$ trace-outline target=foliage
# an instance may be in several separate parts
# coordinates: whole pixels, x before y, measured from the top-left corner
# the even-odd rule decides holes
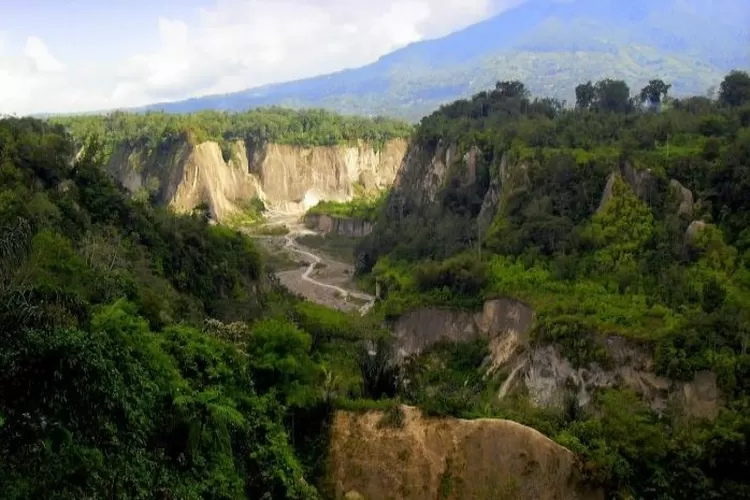
[[[276,107],[272,107],[237,113],[206,111],[190,114],[172,114],[160,112],[128,113],[119,111],[103,115],[56,116],[50,119],[53,123],[64,125],[71,133],[78,144],[83,144],[92,137],[98,137],[105,142],[105,154],[110,154],[117,146],[140,147],[154,152],[182,140],[199,143],[211,140],[220,143],[226,162],[231,159],[231,142],[243,141],[250,149],[268,142],[301,146],[332,146],[356,143],[361,140],[380,147],[390,139],[406,137],[411,133],[411,127],[403,122],[382,118],[372,119],[344,116],[322,110],[294,111]]]
[[[487,339],[478,339],[467,343],[455,343],[443,342],[430,347],[429,350],[407,360],[403,369],[404,386],[402,393],[407,401],[420,407],[429,415],[446,415],[469,416],[470,412],[484,398],[487,387],[481,369],[489,353]]]
[[[373,221],[387,197],[388,191],[384,191],[374,196],[364,196],[355,198],[347,202],[322,201],[308,210],[307,214],[314,215],[327,215],[346,218],[353,218],[368,221]]]
[[[738,107],[744,104],[750,103],[750,74],[744,71],[733,71],[725,78],[720,87],[719,100],[724,104],[728,106]]]
[[[750,240],[747,199],[750,134],[741,97],[745,77],[739,71],[726,76],[718,101],[702,97],[671,99],[669,84],[654,78],[634,97],[623,82],[610,79],[578,85],[576,109],[566,109],[550,99],[533,98],[519,82],[500,82],[494,90],[445,106],[422,121],[414,136],[425,156],[418,169],[403,172],[404,184],[392,192],[380,212],[373,232],[358,248],[358,273],[381,284],[382,298],[375,310],[389,318],[428,304],[476,310],[487,297],[510,296],[527,302],[536,312],[531,344],[555,344],[576,368],[613,367],[606,341],[617,335],[653,354],[656,374],[691,382],[698,372],[709,370],[716,374],[725,405],[716,421],[697,422],[670,411],[658,416],[635,395],[619,389],[595,392],[593,403],[584,409],[572,398],[561,411],[535,410],[521,394],[497,403],[497,386],[509,373],[483,378],[483,359],[478,355],[461,368],[455,368],[457,347],[438,346],[407,362],[396,395],[435,413],[467,417],[500,416],[533,425],[580,455],[587,479],[603,486],[611,498],[744,498],[749,484],[740,471],[747,460],[748,424],[741,412],[750,400],[750,315]],[[444,158],[447,150],[457,153],[434,197],[426,199],[422,184],[407,181],[431,174],[432,157]],[[462,152],[478,149],[477,180],[473,183],[461,181]]]
[[[268,273],[263,257],[248,238],[225,227],[213,226],[198,213],[182,216],[131,199],[103,173],[99,144],[91,140],[76,161],[74,143],[62,127],[35,119],[0,119],[0,414],[0,485],[4,498],[185,498],[319,498],[313,484],[322,477],[321,463],[326,451],[326,426],[334,399],[362,397],[364,383],[355,359],[363,339],[381,335],[375,324],[300,302],[283,291]]]

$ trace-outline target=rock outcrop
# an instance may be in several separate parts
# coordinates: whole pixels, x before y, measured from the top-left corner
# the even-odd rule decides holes
[[[525,388],[534,404],[541,407],[562,408],[568,395],[574,396],[579,406],[586,406],[591,400],[595,391],[602,388],[623,387],[633,390],[657,413],[661,414],[674,407],[686,415],[698,418],[715,418],[719,410],[721,399],[715,375],[711,372],[698,372],[690,383],[675,381],[655,375],[651,355],[618,337],[612,337],[605,340],[606,351],[612,360],[612,368],[605,368],[594,362],[584,367],[575,368],[561,354],[557,347],[550,345],[534,348],[525,356],[516,360],[514,367],[518,373],[512,383]]]
[[[389,187],[393,182],[406,152],[406,140],[390,140],[381,149],[362,143],[353,146],[303,147],[274,144],[251,147],[245,141],[237,140],[228,145],[229,150],[224,152],[216,141],[193,144],[185,139],[151,152],[144,148],[120,146],[114,150],[107,169],[132,193],[147,194],[157,202],[182,212],[191,210],[197,205],[206,203],[215,219],[222,220],[241,210],[254,197],[258,197],[270,208],[302,212],[322,200],[344,201],[353,198],[356,189],[373,192]]]
[[[685,240],[687,244],[693,245],[701,232],[705,230],[709,225],[703,221],[699,220],[694,220],[688,227],[685,233]]]
[[[485,194],[478,218],[479,228],[483,231],[490,227],[491,224],[501,207],[503,201],[513,194],[516,190],[526,188],[530,183],[528,172],[528,165],[524,162],[512,163],[509,161],[508,154],[504,154],[501,159],[498,169],[498,175],[493,177],[489,187]]]
[[[394,184],[394,195],[391,200],[397,203],[405,203],[410,206],[418,209],[434,202],[437,194],[445,184],[450,168],[456,160],[456,145],[439,145],[435,150],[418,144],[414,144],[409,149],[404,158],[403,163],[396,177]]]
[[[605,185],[597,212],[601,211],[613,195],[614,186],[617,179],[623,179],[638,197],[642,201],[647,204],[651,203],[653,198],[658,195],[660,187],[658,178],[650,169],[638,170],[627,162],[620,165],[619,169],[610,174]],[[668,184],[669,188],[668,199],[674,202],[674,211],[678,216],[690,219],[693,215],[695,199],[692,192],[675,179],[671,179]]]
[[[340,236],[360,238],[366,236],[372,232],[373,228],[373,223],[367,220],[351,217],[341,217],[324,214],[306,214],[304,218],[304,222],[307,227],[315,230],[324,234],[335,234]]]
[[[694,197],[692,192],[675,179],[671,179],[669,184],[670,188],[678,203],[677,214],[682,217],[690,219],[693,215],[694,211]]]
[[[464,342],[484,337],[489,340],[490,358],[487,362],[487,375],[501,374],[504,378],[498,393],[499,400],[518,391],[527,394],[535,406],[550,408],[562,408],[570,396],[574,397],[580,407],[589,405],[597,388],[625,387],[634,390],[656,413],[663,413],[671,407],[679,408],[685,413],[698,418],[713,418],[718,410],[721,398],[715,376],[709,372],[696,374],[695,380],[687,383],[670,380],[656,375],[652,356],[646,349],[621,337],[610,337],[601,340],[610,362],[606,368],[595,362],[575,368],[556,345],[531,343],[530,338],[535,316],[533,309],[523,303],[511,298],[501,298],[486,301],[482,310],[476,312],[429,307],[417,309],[403,315],[393,323],[396,362],[420,353],[441,341]]]
[[[528,335],[534,320],[534,311],[522,302],[509,298],[500,298],[486,301],[482,310],[476,313],[465,311],[435,308],[421,308],[405,314],[396,320],[393,326],[396,345],[396,356],[398,360],[420,353],[439,342],[444,341],[460,342],[473,340],[482,337],[488,338],[492,355],[491,370],[509,361],[517,346],[528,344]]]
[[[365,413],[337,412],[332,425],[329,480],[334,498],[429,500],[439,499],[596,500],[603,498],[603,493],[586,487],[581,481],[575,455],[535,430],[512,421],[483,419],[469,421],[450,418],[425,418],[417,409],[402,406],[403,418],[398,426],[383,425],[386,414],[376,411]]]

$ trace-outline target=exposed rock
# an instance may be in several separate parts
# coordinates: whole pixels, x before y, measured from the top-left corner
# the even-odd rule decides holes
[[[651,361],[650,357],[622,339],[615,337],[606,340],[607,352],[612,359],[614,368],[607,370],[594,362],[586,367],[575,368],[563,357],[558,348],[549,345],[536,348],[529,353],[527,359],[518,361],[524,363],[523,382],[532,401],[540,407],[561,408],[568,394],[574,395],[579,406],[583,407],[589,404],[596,389],[623,386],[627,387],[635,391],[657,412],[662,412],[667,409],[669,394],[672,384],[669,380],[656,376],[652,371]]]
[[[304,218],[304,222],[306,226],[319,232],[326,234],[334,233],[341,236],[352,237],[364,237],[371,233],[373,229],[373,223],[362,219],[356,218],[339,217],[323,214],[307,214]]]
[[[717,416],[720,405],[720,392],[718,388],[716,376],[713,372],[706,371],[697,372],[692,382],[684,384],[682,393],[684,406],[687,413],[698,418],[703,418],[712,419]]]
[[[559,349],[553,345],[540,346],[513,361],[511,374],[497,395],[501,399],[522,385],[527,391],[532,402],[541,407],[552,408],[562,408],[568,395],[574,396],[579,406],[587,406],[598,388],[625,387],[636,392],[656,413],[663,414],[674,404],[682,413],[698,418],[713,418],[717,415],[721,397],[716,381],[716,376],[711,372],[699,372],[691,383],[684,383],[670,380],[655,374],[652,357],[645,350],[619,337],[611,337],[604,342],[613,368],[607,369],[594,362],[585,367],[574,368],[562,355]]]
[[[465,342],[484,337],[489,339],[491,355],[487,369],[488,374],[503,373],[507,375],[498,392],[499,400],[518,390],[528,394],[532,402],[538,406],[548,408],[562,408],[568,396],[573,395],[580,407],[589,405],[597,388],[626,387],[636,392],[656,413],[664,413],[673,402],[688,415],[701,418],[714,418],[720,397],[714,374],[702,371],[693,382],[687,384],[670,380],[656,375],[651,353],[640,345],[621,337],[612,336],[602,341],[609,361],[607,367],[594,363],[575,368],[556,345],[541,345],[529,348],[529,337],[534,321],[534,311],[528,306],[509,297],[485,301],[482,311],[474,312],[436,308],[420,308],[403,315],[393,323],[397,361],[422,352],[439,341]]]
[[[622,179],[628,184],[639,199],[648,204],[652,203],[652,198],[656,193],[656,189],[661,189],[658,184],[658,178],[650,169],[642,170],[635,169],[630,163],[623,163],[617,171],[611,173],[607,180],[597,212],[601,211],[608,201],[612,198],[614,185],[618,178]],[[671,192],[674,192],[679,203],[678,215],[688,217],[692,216],[694,199],[691,191],[683,186],[677,180],[671,180],[669,184]]]
[[[354,185],[359,184],[366,191],[371,192],[391,187],[406,152],[406,141],[396,140],[387,143],[382,150],[375,150],[372,146],[362,143],[353,147],[338,146],[328,147],[304,147],[274,144],[269,144],[249,154],[249,173],[258,177],[266,199],[272,205],[276,206],[302,200],[310,190],[314,190],[320,200],[349,200],[354,194]]]
[[[531,183],[528,173],[528,165],[523,162],[510,164],[508,155],[504,154],[498,168],[498,175],[493,177],[490,182],[490,185],[483,199],[483,203],[478,218],[479,230],[484,231],[488,229],[501,207],[503,200],[511,196],[516,190],[525,188]]]
[[[472,185],[476,182],[477,168],[477,163],[479,155],[481,155],[481,151],[477,146],[472,146],[470,150],[464,155],[463,160],[464,167],[463,180],[464,185]]]
[[[686,243],[690,244],[694,244],[696,237],[708,226],[705,222],[698,220],[694,220],[689,226],[686,231],[685,236]]]
[[[489,227],[497,212],[500,204],[501,196],[501,191],[500,180],[497,178],[493,178],[487,191],[484,196],[482,205],[477,222],[481,231],[484,232]]]
[[[202,203],[207,203],[214,217],[221,220],[241,210],[243,205],[256,195],[271,208],[302,211],[322,200],[344,201],[353,198],[355,185],[371,192],[389,187],[393,182],[406,151],[406,140],[391,140],[381,150],[360,142],[357,146],[303,147],[269,144],[248,151],[245,141],[236,141],[230,144],[229,161],[225,161],[219,144],[211,142],[194,145],[184,140],[153,152],[140,148],[120,147],[115,149],[107,169],[132,193],[146,191],[161,204],[168,205],[179,211],[188,211]]]
[[[655,187],[656,178],[651,169],[640,170],[635,168],[630,162],[626,162],[621,165],[620,170],[623,177],[640,199],[646,203],[650,202],[649,198]]]
[[[239,210],[237,204],[258,195],[260,190],[257,181],[236,165],[236,159],[224,162],[218,143],[208,142],[195,146],[182,142],[170,148],[160,150],[152,154],[140,149],[118,148],[112,155],[109,165],[109,171],[132,193],[146,192],[155,197],[157,202],[168,205],[181,212],[188,212],[201,203],[207,203],[214,218],[222,219]],[[240,142],[233,147],[244,150],[244,144]]]
[[[398,360],[420,353],[429,347],[441,341],[463,342],[475,339],[480,333],[474,320],[475,314],[470,312],[436,308],[421,308],[405,314],[397,319],[393,327],[396,343],[396,356]]]
[[[379,499],[433,500],[439,498],[449,500],[511,498],[521,500],[593,500],[603,498],[603,492],[587,488],[581,481],[576,458],[572,453],[535,430],[511,421],[486,419],[464,420],[449,418],[425,418],[416,408],[402,407],[404,414],[403,425],[397,428],[380,425],[385,414],[375,411],[362,414],[347,412],[336,412],[331,433],[330,480],[335,498],[345,498],[345,492],[358,492],[358,498]]]
[[[669,185],[671,190],[676,197],[679,204],[677,211],[677,214],[682,217],[690,218],[693,214],[694,199],[692,191],[682,185],[681,183],[674,179],[671,179]]]
[[[620,174],[616,172],[612,172],[609,176],[606,183],[599,206],[597,209],[597,213],[601,211],[612,198],[615,184]]]
[[[398,360],[420,353],[429,347],[443,340],[456,342],[469,341],[483,336],[489,338],[492,355],[490,371],[507,362],[520,347],[528,343],[528,335],[534,320],[534,313],[531,308],[519,301],[509,298],[500,298],[486,301],[481,312],[474,313],[465,311],[436,308],[422,308],[404,314],[394,323],[393,328],[396,344],[396,355]]]
[[[404,203],[409,206],[419,208],[434,202],[437,194],[444,185],[448,175],[449,169],[456,156],[456,145],[439,145],[434,149],[415,144],[410,147],[397,174],[394,184],[394,192],[396,196],[392,197],[391,202]]]

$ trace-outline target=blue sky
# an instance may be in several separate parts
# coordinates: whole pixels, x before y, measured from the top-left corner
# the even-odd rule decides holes
[[[132,0],[128,2],[99,0],[0,0],[0,10],[3,14],[0,20],[0,30],[17,47],[22,46],[26,37],[33,34],[42,38],[48,46],[54,48],[55,55],[61,59],[72,60],[83,54],[94,59],[100,59],[126,56],[134,51],[143,51],[158,43],[157,21],[159,17],[190,19],[195,22],[197,8],[208,3],[197,0]]]
[[[138,105],[212,93],[225,92],[367,64],[386,53],[416,40],[439,36],[485,18],[522,0],[311,0],[0,0],[0,113],[17,114],[95,110]]]

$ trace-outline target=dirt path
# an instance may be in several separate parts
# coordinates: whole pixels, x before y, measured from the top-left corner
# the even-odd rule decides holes
[[[363,315],[373,306],[375,297],[357,290],[352,281],[353,267],[300,245],[296,240],[301,235],[318,234],[302,226],[298,214],[277,213],[273,212],[268,215],[266,226],[285,225],[290,231],[284,238],[283,250],[298,256],[307,266],[296,269],[278,272],[277,275],[283,285],[313,302],[336,309],[348,311],[357,311]],[[279,251],[278,246],[275,251]]]

